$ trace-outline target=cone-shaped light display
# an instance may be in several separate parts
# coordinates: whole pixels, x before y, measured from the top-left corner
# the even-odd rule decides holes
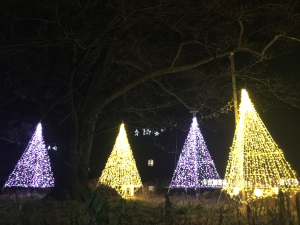
[[[51,170],[50,161],[47,150],[46,150],[42,134],[42,127],[41,123],[39,123],[33,136],[26,149],[21,157],[12,173],[10,175],[7,182],[5,183],[4,187],[10,187],[15,186],[29,188],[27,187],[39,188],[54,187],[54,179],[53,174]]]
[[[128,197],[132,197],[137,189],[142,186],[141,179],[137,169],[135,160],[129,143],[127,137],[125,129],[123,124],[122,124],[117,138],[115,144],[106,164],[105,168],[102,172],[102,174],[97,185],[105,184],[117,190],[118,193],[124,198]]]
[[[193,121],[189,132],[184,144],[182,152],[180,155],[177,166],[174,172],[170,188],[193,188],[206,187],[216,185],[219,183],[211,182],[205,182],[209,180],[211,181],[220,179],[219,175],[216,170],[213,160],[212,160],[202,135],[198,126],[197,118],[193,116]]]
[[[289,164],[285,159],[282,150],[278,148],[259,116],[249,98],[246,90],[242,90],[242,97],[239,112],[239,119],[237,124],[232,146],[229,156],[228,164],[226,169],[225,180],[227,181],[223,188],[230,195],[241,202],[249,202],[256,199],[274,195],[278,193],[279,189],[283,191],[292,190],[299,190],[297,178],[296,180],[296,175]]]

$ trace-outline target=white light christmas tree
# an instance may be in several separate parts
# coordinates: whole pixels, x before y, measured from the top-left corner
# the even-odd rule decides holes
[[[50,164],[50,159],[46,150],[42,134],[42,128],[41,123],[39,123],[33,136],[26,149],[21,157],[12,173],[10,175],[7,182],[5,183],[4,187],[11,187],[13,186],[18,187],[22,187],[29,188],[27,187],[39,188],[54,187],[54,179]]]
[[[249,98],[246,90],[242,90],[242,97],[239,112],[239,118],[236,129],[226,170],[225,179],[228,183],[222,187],[229,195],[241,202],[249,202],[259,198],[275,195],[277,194],[279,190],[285,191],[290,190],[299,190],[298,181],[295,173],[291,168],[289,164],[285,159],[282,150],[278,148],[267,129],[260,118]]]
[[[216,170],[213,160],[212,160],[202,135],[198,126],[197,118],[196,118],[194,113],[193,121],[189,132],[184,144],[182,152],[180,155],[177,166],[174,172],[170,188],[188,188],[211,187],[218,186],[222,185],[219,175]]]
[[[128,197],[132,197],[137,189],[142,186],[141,179],[136,166],[135,160],[133,156],[131,148],[127,138],[126,132],[123,123],[120,128],[120,131],[110,156],[108,160],[97,185],[105,184],[117,190],[118,193],[124,198]]]

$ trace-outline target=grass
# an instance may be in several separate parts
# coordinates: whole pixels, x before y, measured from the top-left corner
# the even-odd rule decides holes
[[[232,200],[222,197],[219,205],[216,196],[210,195],[211,196],[202,195],[200,201],[193,196],[175,195],[169,197],[171,198],[168,205],[164,195],[151,195],[146,198],[142,197],[124,200],[117,196],[105,197],[97,198],[96,194],[94,198],[90,198],[90,204],[71,201],[56,201],[52,199],[44,199],[36,200],[28,198],[26,199],[2,199],[0,202],[0,224],[7,225],[26,225],[45,224],[50,225],[54,224],[63,225],[102,224],[119,225],[142,225],[146,224],[169,225],[197,225],[195,224],[208,225],[233,224],[246,225],[271,224],[278,225],[291,224],[298,225],[294,197],[290,194],[284,196],[285,201],[277,199],[264,199],[251,203],[246,213],[241,213],[241,206]],[[107,214],[108,219],[105,223],[102,216]]]
[[[62,225],[77,224],[74,222],[79,220],[85,212],[86,207],[85,204],[72,201],[57,201],[50,199],[37,200],[29,199],[19,201],[19,202],[12,200],[1,200],[0,205],[0,224],[4,225],[27,224],[39,224],[37,225],[46,224],[60,224]]]

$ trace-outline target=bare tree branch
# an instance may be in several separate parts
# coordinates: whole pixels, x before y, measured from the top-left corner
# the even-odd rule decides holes
[[[244,30],[244,26],[241,20],[241,17],[239,17],[238,22],[239,20],[240,29],[240,33],[238,41],[238,47],[241,47],[242,43],[242,38]]]
[[[157,80],[158,79],[153,78],[152,80],[158,84],[163,90],[173,96],[180,102],[188,109],[193,109],[193,107],[188,106],[188,104],[181,98],[176,94],[173,92],[167,89],[162,83]]]
[[[117,90],[103,101],[102,106],[106,105],[118,97],[122,95],[138,85],[148,80],[162,75],[169,74],[177,72],[185,71],[189,69],[191,69],[209,62],[215,60],[215,58],[221,58],[231,53],[231,51],[226,51],[222,53],[219,53],[216,57],[212,56],[209,56],[197,61],[196,62],[180,66],[168,67],[161,68],[150,71],[132,81],[118,90]]]
[[[262,49],[261,54],[261,58],[265,57],[265,53],[279,38],[283,35],[278,35],[274,36],[272,40]]]

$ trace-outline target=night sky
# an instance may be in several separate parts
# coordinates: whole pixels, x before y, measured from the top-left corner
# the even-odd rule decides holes
[[[283,150],[285,158],[296,172],[300,173],[299,155],[300,137],[300,110],[295,108],[289,108],[285,107],[270,109],[265,112],[252,100],[254,106],[271,135],[281,150]],[[175,163],[178,160],[179,154],[175,155],[164,151],[155,146],[147,136],[140,135],[137,137],[134,135],[135,127],[128,125],[124,121],[129,141],[143,182],[146,182],[154,178],[171,178],[173,174]],[[224,128],[220,129],[216,132],[200,125],[200,128],[205,140],[212,158],[221,177],[224,178],[226,166],[235,129],[234,115],[232,111],[224,116],[227,121],[228,126]],[[93,179],[99,177],[111,152],[119,131],[119,127],[113,127],[96,136],[90,161],[90,166],[91,172],[88,178]],[[0,161],[0,176],[8,176],[12,170],[25,149],[26,145],[19,146],[2,142],[1,144],[2,154]],[[295,75],[300,73],[300,66],[298,63],[299,53],[294,53],[274,59],[268,68],[267,73],[287,74],[288,73]],[[188,133],[175,128],[165,135],[173,135],[171,146],[176,149],[176,133],[177,131],[177,152],[180,153],[182,149],[184,141]],[[185,114],[180,115],[187,120],[192,120],[192,116],[187,109]],[[154,167],[147,167],[147,159],[154,159]],[[47,144],[47,128],[44,132],[44,139]],[[197,121],[201,122],[199,116]],[[52,151],[49,156],[53,156]],[[249,94],[251,100],[251,91]]]
[[[289,108],[285,107],[270,109],[264,112],[251,98],[251,92],[248,93],[256,110],[279,148],[283,150],[286,160],[290,163],[293,170],[300,173],[300,165],[298,162],[300,156],[299,152],[300,140],[300,110],[295,108]],[[127,126],[125,121],[125,127],[130,144],[143,182],[147,182],[150,178],[171,178],[174,172],[175,160],[175,155],[164,151],[158,148],[145,136],[139,135],[137,138],[134,134],[135,127]],[[223,117],[227,120],[228,126],[216,131],[208,129],[200,124],[200,129],[212,158],[221,177],[224,178],[228,158],[233,139],[235,128],[234,115],[232,111]],[[92,171],[90,175],[91,178],[100,176],[107,160],[112,150],[114,143],[119,131],[119,126],[113,129],[96,136],[93,148],[93,152],[90,161]],[[291,74],[295,75],[300,73],[300,66],[298,63],[299,53],[293,53],[273,59],[265,73],[283,74],[281,75]],[[181,152],[185,139],[188,133],[179,130],[177,137],[177,152]],[[192,116],[188,110],[181,116],[188,120],[192,121]],[[147,167],[147,159],[154,159],[154,167]],[[173,138],[171,145],[176,146],[176,138]],[[171,136],[175,136],[175,130],[169,131]],[[179,154],[176,155],[176,163],[178,159]],[[198,116],[198,122],[201,120]]]
[[[283,151],[286,159],[291,165],[293,170],[300,171],[299,156],[300,136],[300,119],[299,121],[300,110],[291,110],[284,108],[279,109],[273,109],[263,113],[259,112],[261,118],[274,140]],[[151,178],[171,178],[173,174],[175,163],[175,155],[164,151],[158,148],[145,136],[134,136],[134,127],[127,127],[125,122],[125,127],[130,144],[143,182],[147,181]],[[232,120],[233,126],[219,130],[216,132],[203,127],[201,129],[202,134],[206,142],[209,151],[219,173],[222,178],[224,178],[227,162],[235,130],[234,123],[234,115],[231,113]],[[120,128],[115,128],[95,140],[92,156],[90,161],[92,170],[91,177],[101,176],[101,172],[112,150],[114,143]],[[188,133],[179,130],[178,134],[177,151],[181,152],[184,141]],[[154,159],[154,167],[147,167],[147,159]],[[186,113],[185,117],[192,116]],[[177,153],[176,162],[179,156]],[[103,141],[104,139],[106,143],[104,145]],[[176,145],[174,139],[174,146]]]
[[[286,159],[291,165],[293,169],[299,173],[300,169],[299,159],[300,133],[300,119],[299,121],[300,110],[296,109],[291,110],[284,108],[268,110],[265,114],[256,109],[273,138],[283,152]],[[135,127],[127,126],[125,121],[125,127],[130,144],[132,148],[139,172],[143,182],[147,182],[149,179],[158,178],[171,178],[173,174],[175,163],[175,155],[164,151],[156,147],[147,137],[141,135],[137,137],[134,134]],[[216,132],[205,127],[200,128],[212,158],[221,177],[224,178],[226,166],[235,129],[234,124],[234,115],[230,112],[228,119],[232,118],[232,126],[219,130]],[[116,128],[96,136],[94,144],[93,151],[90,161],[91,169],[90,178],[96,178],[100,175],[111,152],[120,128]],[[2,145],[2,149],[8,154],[2,156],[0,166],[1,176],[8,176],[13,169],[16,163],[27,146]],[[188,133],[179,130],[177,138],[177,151],[181,152],[184,141]],[[154,159],[154,167],[148,167],[147,162],[148,159]],[[184,116],[188,119],[192,115],[187,112]],[[176,155],[176,163],[178,159],[179,154]],[[173,146],[176,146],[175,138]],[[169,132],[174,134],[175,130]],[[43,138],[47,141],[47,136]]]
[[[283,151],[286,159],[297,173],[300,173],[299,155],[300,137],[300,110],[292,107],[289,108],[285,107],[270,109],[264,112],[256,102],[252,100],[254,106],[274,140]],[[175,163],[178,160],[179,154],[175,155],[164,151],[158,148],[145,136],[141,135],[137,137],[134,135],[135,127],[127,125],[126,121],[124,121],[129,141],[143,182],[147,182],[149,179],[158,178],[171,178],[173,174]],[[216,132],[200,125],[200,128],[205,140],[212,158],[221,177],[224,178],[229,153],[232,142],[235,129],[234,118],[232,110],[224,117],[227,121],[228,126],[224,128],[220,129]],[[119,131],[119,127],[113,127],[96,136],[90,161],[90,166],[91,172],[88,177],[92,179],[99,177],[111,152]],[[292,75],[297,76],[300,72],[300,66],[299,62],[300,56],[299,52],[289,54],[276,58],[271,61],[266,73],[271,74],[284,75]],[[0,144],[2,151],[0,162],[0,176],[8,176],[27,146],[23,144],[19,146],[2,142]],[[177,141],[177,152],[180,153],[182,149],[184,141],[187,136],[188,132],[178,130]],[[187,120],[192,120],[192,116],[187,109],[181,116]],[[154,159],[154,167],[147,167],[147,159]],[[49,142],[47,135],[47,129],[45,129],[44,134],[45,143]],[[176,138],[173,137],[171,145],[176,149]],[[168,131],[170,135],[175,136],[176,128],[172,131]],[[50,157],[54,154],[50,152]],[[251,92],[249,94],[251,100]]]

